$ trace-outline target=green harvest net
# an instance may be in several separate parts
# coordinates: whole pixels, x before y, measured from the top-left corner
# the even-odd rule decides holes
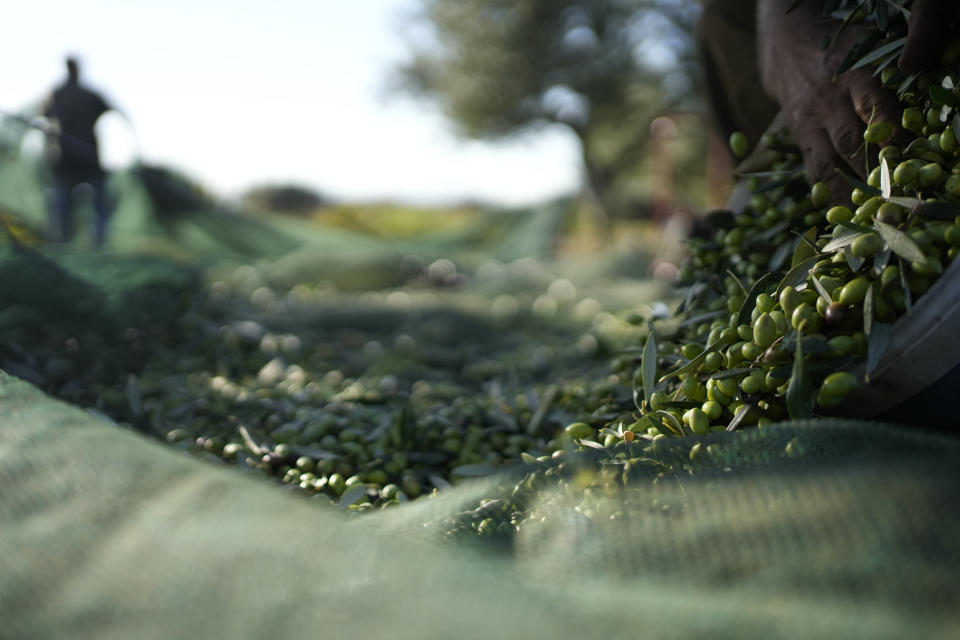
[[[24,381],[4,374],[0,386],[0,638],[216,638],[339,635],[344,637],[799,638],[951,638],[960,633],[960,497],[960,442],[913,428],[857,421],[821,420],[660,442],[652,449],[625,444],[512,466],[388,509],[360,515],[266,482],[259,471],[198,460],[102,416],[52,398]],[[196,268],[159,258],[67,256],[52,259],[24,248],[5,257],[6,335],[28,339],[30,321],[55,334],[98,332],[105,349],[77,360],[72,375],[86,385],[136,369],[136,353],[110,344],[108,333],[170,322],[199,285]],[[96,399],[53,382],[49,354],[36,352],[39,372],[5,351],[6,362],[20,362],[22,376],[93,407]],[[525,525],[479,537],[476,526],[511,501],[522,503]],[[401,315],[361,318],[324,309],[325,323],[403,322]],[[706,449],[691,461],[695,441]]]
[[[958,610],[960,446],[954,441],[880,424],[832,421],[784,424],[758,431],[708,436],[721,451],[692,476],[659,484],[638,481],[601,501],[617,517],[591,520],[577,513],[562,493],[541,493],[543,520],[502,543],[484,545],[457,535],[455,523],[481,497],[497,497],[498,479],[479,480],[397,508],[352,519],[235,472],[196,461],[42,394],[7,375],[2,380],[0,446],[0,611],[4,638],[341,637],[880,638],[951,638],[960,633]],[[790,457],[774,454],[795,438],[800,445]]]

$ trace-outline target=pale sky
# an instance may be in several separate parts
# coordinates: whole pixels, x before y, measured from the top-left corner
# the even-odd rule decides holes
[[[38,100],[65,76],[64,54],[75,53],[82,61],[82,78],[130,117],[132,128],[116,117],[101,122],[104,162],[122,168],[139,154],[143,161],[181,169],[221,196],[229,197],[256,183],[289,182],[305,184],[338,199],[363,200],[386,198],[437,203],[466,196],[506,204],[527,204],[574,190],[579,182],[578,150],[574,138],[560,127],[505,144],[458,141],[451,128],[433,108],[400,96],[383,96],[391,67],[404,56],[403,17],[417,6],[417,0],[191,0],[53,0],[49,2],[7,3],[2,12],[0,109],[11,112]]]

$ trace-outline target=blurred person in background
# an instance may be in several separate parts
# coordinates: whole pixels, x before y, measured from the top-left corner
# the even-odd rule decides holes
[[[94,242],[98,248],[105,243],[107,222],[110,215],[110,204],[106,189],[105,173],[100,161],[98,144],[94,128],[98,118],[112,108],[100,94],[81,84],[79,62],[74,56],[66,59],[67,79],[54,89],[45,102],[43,112],[50,122],[47,146],[47,157],[53,178],[54,196],[50,214],[52,238],[58,242],[70,242],[74,234],[73,196],[78,186],[85,184],[92,190],[95,213]]]

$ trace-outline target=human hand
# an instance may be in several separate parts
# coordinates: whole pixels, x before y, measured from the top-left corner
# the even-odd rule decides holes
[[[817,3],[803,3],[788,14],[783,0],[758,0],[758,53],[762,82],[767,93],[779,103],[786,115],[794,141],[802,150],[807,177],[812,181],[824,181],[829,187],[834,201],[840,203],[845,199],[839,196],[851,190],[836,169],[866,178],[866,168],[863,150],[863,132],[868,122],[886,121],[893,125],[892,140],[900,136],[901,109],[894,95],[883,88],[879,80],[866,68],[857,69],[835,76],[837,70],[858,37],[856,26],[848,26],[826,50],[820,47],[821,39],[836,35],[837,24],[822,17]]]
[[[916,72],[929,68],[935,64],[953,33],[952,28],[954,19],[958,13],[957,3],[946,0],[915,0],[911,10],[908,26],[908,37],[898,62],[899,67],[905,72]]]

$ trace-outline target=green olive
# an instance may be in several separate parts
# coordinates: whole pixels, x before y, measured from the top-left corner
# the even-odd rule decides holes
[[[848,306],[862,303],[865,297],[870,284],[869,280],[863,276],[855,278],[842,287],[839,297],[838,302],[843,305]]]
[[[960,246],[960,225],[954,224],[946,228],[943,235],[945,242],[953,246]]]
[[[703,350],[703,348],[701,345],[693,343],[684,344],[681,348],[681,353],[685,359],[691,360],[698,356]]]
[[[907,107],[902,113],[901,123],[904,128],[914,133],[919,133],[926,123],[925,116],[922,110],[916,107]]]
[[[867,127],[863,135],[865,142],[872,144],[877,144],[889,138],[893,130],[893,126],[891,123],[879,121],[874,123]]]
[[[864,204],[871,196],[868,192],[863,190],[859,188],[855,188],[851,193],[850,197],[853,204],[860,205]],[[888,147],[881,151],[885,151],[887,150],[894,147]]]
[[[729,146],[734,155],[741,158],[746,156],[749,151],[750,144],[746,134],[741,131],[737,131],[732,133],[729,140]]]
[[[811,187],[810,199],[813,206],[817,208],[822,208],[830,204],[831,196],[829,188],[824,182],[817,182]]]
[[[854,256],[865,258],[871,257],[883,249],[884,243],[881,237],[875,233],[867,233],[862,235],[853,242],[851,246],[851,251]]]
[[[711,421],[719,419],[723,411],[723,407],[719,402],[712,400],[708,400],[701,405],[701,410],[707,417]]]
[[[839,371],[831,374],[826,377],[821,385],[820,390],[823,394],[843,398],[858,384],[857,378],[849,372]]]
[[[903,208],[892,202],[884,202],[878,209],[875,215],[877,220],[895,226],[901,222]]]
[[[669,400],[669,396],[663,391],[654,391],[651,395],[650,402],[652,410],[661,410]]]
[[[928,163],[921,167],[918,172],[917,180],[921,187],[930,188],[937,184],[943,175],[942,167],[936,163]]]
[[[839,335],[829,340],[828,343],[838,356],[844,356],[850,354],[855,347],[853,338],[846,335]]]
[[[915,164],[910,161],[905,161],[897,165],[893,172],[893,181],[898,185],[906,186],[914,183],[917,178],[918,169]]]
[[[757,320],[753,326],[753,342],[764,349],[768,347],[779,337],[776,325],[769,313],[761,313]]]
[[[958,142],[952,124],[945,127],[942,133],[940,134],[939,143],[941,150],[947,153],[952,153],[958,149]]]
[[[709,417],[699,408],[692,408],[683,414],[683,420],[691,429],[696,434],[703,435],[709,432]]]
[[[764,348],[753,342],[746,342],[743,344],[742,351],[743,359],[750,361],[754,360],[763,354]]]
[[[583,422],[577,422],[569,425],[564,430],[566,435],[578,440],[587,438],[595,433],[594,428],[588,424]]]
[[[710,353],[705,357],[703,366],[705,371],[710,372],[714,372],[720,369],[723,364],[723,356],[718,352],[715,351]]]
[[[717,389],[726,395],[731,397],[736,395],[738,388],[737,381],[733,378],[723,378],[716,381]]]
[[[887,265],[881,274],[881,287],[887,287],[892,282],[899,282],[900,274],[898,266],[894,265]]]
[[[343,492],[346,486],[346,482],[340,473],[333,473],[328,479],[327,486],[334,494],[339,495]]]
[[[843,206],[836,206],[827,211],[826,216],[827,221],[833,224],[837,224],[840,222],[847,222],[851,221],[855,214],[847,207]]]
[[[763,385],[763,379],[762,375],[747,375],[740,383],[740,387],[743,392],[747,394],[755,394],[759,392]]]
[[[793,286],[787,285],[789,286],[784,287],[780,294],[779,301],[781,308],[785,314],[790,315],[800,302],[800,295]]]
[[[943,267],[941,262],[936,256],[927,256],[925,261],[921,262],[912,262],[911,267],[914,272],[922,276],[929,277],[937,277],[943,273]]]
[[[865,202],[859,206],[855,212],[854,218],[871,217],[875,215],[885,202],[883,198],[879,196],[875,196],[870,198]]]

